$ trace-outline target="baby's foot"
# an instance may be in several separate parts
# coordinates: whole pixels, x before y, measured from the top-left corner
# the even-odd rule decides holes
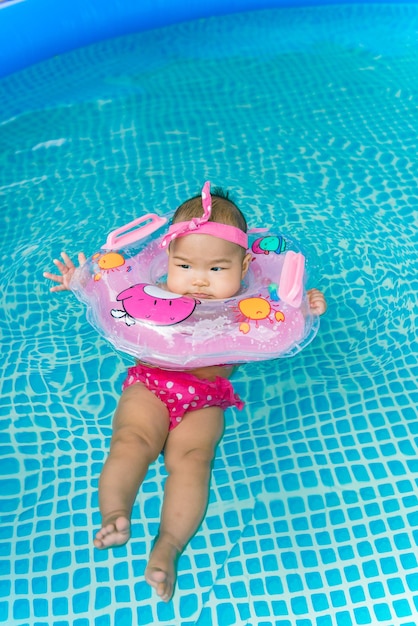
[[[162,601],[167,602],[171,600],[174,590],[177,575],[176,566],[177,560],[179,555],[179,551],[173,543],[161,536],[159,536],[152,550],[148,564],[145,573],[145,578],[149,585],[153,587]]]
[[[108,520],[97,533],[93,542],[96,548],[100,549],[124,545],[130,538],[130,521],[125,517],[121,516],[112,521],[113,520]]]
[[[320,290],[316,289],[311,289],[307,291],[307,293],[309,306],[312,313],[319,316],[325,313],[327,306],[326,301],[324,295]]]

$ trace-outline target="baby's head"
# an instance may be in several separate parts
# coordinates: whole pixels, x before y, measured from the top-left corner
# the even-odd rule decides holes
[[[206,182],[201,195],[192,198],[183,203],[174,214],[171,227],[163,245],[168,246],[169,259],[167,281],[167,288],[171,291],[200,299],[225,299],[233,296],[239,291],[242,280],[248,269],[252,257],[247,251],[247,224],[243,214],[221,189],[217,188],[210,194],[210,184]]]
[[[247,232],[247,223],[243,214],[234,202],[229,198],[229,194],[219,187],[215,187],[210,193],[211,201],[211,212],[208,221],[233,226],[241,230],[245,233]],[[199,194],[187,200],[176,210],[172,219],[173,224],[178,222],[189,221],[194,218],[201,218],[203,210],[202,205],[202,196]]]

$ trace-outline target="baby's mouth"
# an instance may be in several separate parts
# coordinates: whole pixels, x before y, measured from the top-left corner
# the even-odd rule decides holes
[[[191,297],[197,299],[211,299],[212,297],[212,296],[208,294],[201,293],[195,292],[197,293],[192,293],[188,294],[190,298]]]

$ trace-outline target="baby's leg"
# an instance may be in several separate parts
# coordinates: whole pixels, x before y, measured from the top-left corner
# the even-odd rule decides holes
[[[163,601],[169,601],[173,593],[177,573],[176,568],[177,560],[186,545],[198,529],[206,510],[207,505],[212,464],[217,445],[223,433],[224,424],[223,411],[217,407],[211,407],[188,413],[180,424],[169,433],[165,449],[165,463],[169,475],[166,481],[160,528],[158,536],[150,556],[145,575],[147,582],[156,589],[157,593]]]
[[[135,383],[124,390],[119,402],[113,422],[113,431],[109,455],[103,468],[99,482],[99,504],[102,517],[102,527],[95,536],[94,545],[98,548],[105,548],[126,543],[130,537],[130,525],[131,511],[136,495],[150,464],[162,450],[167,435],[169,423],[168,412],[164,404],[140,383]]]

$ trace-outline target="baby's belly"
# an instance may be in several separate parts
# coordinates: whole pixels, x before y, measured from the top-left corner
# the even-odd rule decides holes
[[[230,378],[236,366],[227,366],[218,365],[214,366],[210,366],[197,368],[189,372],[194,375],[200,379],[213,380],[217,377]]]

